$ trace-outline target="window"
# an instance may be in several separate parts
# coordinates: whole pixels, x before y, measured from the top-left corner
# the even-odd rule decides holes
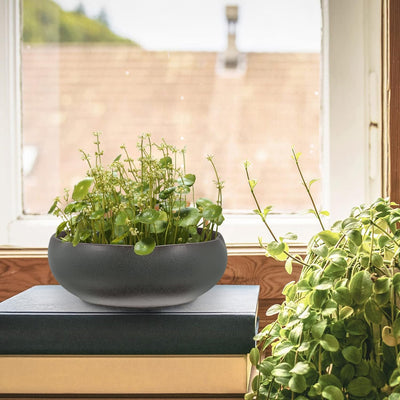
[[[379,102],[380,80],[379,49],[379,24],[380,6],[378,1],[351,3],[339,2],[323,2],[324,32],[324,46],[322,56],[324,69],[321,90],[312,90],[314,98],[322,94],[323,111],[321,121],[323,136],[323,144],[320,161],[323,172],[321,203],[333,212],[335,218],[347,213],[351,205],[372,199],[380,193],[379,129],[367,131],[371,121],[380,126],[380,106]],[[1,137],[1,155],[3,187],[9,188],[1,200],[0,218],[4,223],[1,230],[0,243],[46,246],[47,240],[56,223],[45,216],[41,217],[24,214],[24,209],[32,207],[32,211],[38,211],[37,205],[27,207],[28,198],[22,203],[22,188],[25,181],[24,196],[28,194],[28,179],[21,180],[21,123],[19,83],[19,13],[18,5],[10,0],[0,0],[3,31],[0,40],[1,57],[9,62],[1,67],[0,83],[6,88],[1,103],[3,130],[6,134]],[[228,215],[223,232],[228,244],[248,244],[256,242],[258,236],[263,234],[263,228],[255,216],[236,212]],[[279,232],[302,230],[302,239],[306,240],[310,232],[317,228],[309,217],[279,214],[272,217]],[[237,59],[237,71],[224,71],[222,48],[212,64],[216,74],[228,74],[219,84],[238,84],[242,68],[249,67],[250,57]],[[38,156],[38,148],[25,141],[25,174],[30,159],[31,165]],[[260,165],[266,156],[256,143],[249,159],[254,153],[253,164]],[[305,196],[295,177],[286,189],[277,194],[292,192]],[[188,95],[177,92],[176,107],[191,107],[188,97],[196,92]],[[107,126],[95,127],[113,135],[121,128],[114,121]],[[29,196],[34,200],[41,192],[40,188],[47,181],[43,178],[34,185],[35,191]],[[270,187],[261,169],[253,174],[260,179],[260,187]],[[287,153],[286,159],[290,165],[290,148],[293,142],[289,140],[285,149],[280,148],[273,152]],[[101,107],[91,107],[93,100],[88,92],[87,97],[91,113],[101,113]],[[127,80],[133,77],[130,68],[122,68],[121,74]],[[184,120],[180,123],[184,133],[191,128],[191,121]],[[33,55],[29,48],[22,48],[22,58]],[[226,181],[231,179],[231,171],[220,171]],[[240,187],[240,193],[246,193],[246,183],[244,178]],[[318,168],[306,174],[311,177],[319,176]],[[279,205],[284,203],[268,198],[266,202]],[[187,60],[177,57],[172,59],[183,65]],[[57,160],[46,171],[57,170]],[[224,152],[226,148],[226,137],[220,141]],[[295,202],[301,209],[306,207],[297,198]],[[249,135],[258,129],[250,124]],[[222,99],[218,106],[210,109],[221,110]],[[313,146],[317,154],[320,147],[318,143]],[[238,208],[252,208],[245,206],[239,202]],[[186,137],[179,131],[177,138]],[[60,97],[54,101],[69,101]],[[251,112],[263,112],[255,107]],[[139,133],[133,129],[134,138]],[[233,121],[231,131],[236,130]],[[178,119],[185,115],[177,113]],[[294,209],[288,204],[285,209]],[[75,145],[71,150],[77,153]],[[243,140],[249,141],[247,134]],[[236,208],[234,204],[226,208]],[[273,187],[269,192],[276,193]],[[28,127],[24,121],[24,130]]]

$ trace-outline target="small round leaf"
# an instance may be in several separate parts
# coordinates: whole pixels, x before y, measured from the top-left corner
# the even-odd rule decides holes
[[[323,389],[322,394],[323,398],[327,399],[328,400],[343,400],[344,398],[343,393],[338,387],[331,385],[329,386],[327,386]]]
[[[338,341],[333,335],[329,334],[324,334],[320,340],[320,344],[322,347],[324,349],[331,352],[335,352],[335,351],[339,350],[339,343]]]
[[[350,382],[348,386],[348,391],[351,395],[361,397],[365,397],[370,393],[373,388],[372,383],[369,378],[363,377],[357,377]]]
[[[351,295],[354,301],[358,304],[362,304],[366,302],[371,295],[373,286],[370,275],[367,271],[363,270],[356,273],[351,279],[349,287]]]
[[[89,191],[90,187],[92,184],[94,179],[92,177],[88,177],[77,183],[74,187],[73,193],[72,195],[72,199],[76,201],[81,201],[85,198]]]
[[[153,252],[154,249],[156,245],[156,243],[154,239],[149,237],[150,238],[144,238],[136,243],[134,247],[134,252],[139,255],[147,255]]]

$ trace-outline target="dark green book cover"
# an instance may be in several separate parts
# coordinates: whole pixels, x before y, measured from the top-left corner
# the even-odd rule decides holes
[[[217,285],[191,303],[172,307],[144,311],[126,308],[113,308],[87,304],[58,285],[44,285],[34,287],[0,303],[0,354],[128,354],[133,355],[172,354],[247,354],[255,344],[253,338],[256,332],[259,286],[241,285]]]

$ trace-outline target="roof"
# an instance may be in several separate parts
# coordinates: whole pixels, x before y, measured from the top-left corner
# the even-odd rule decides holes
[[[102,142],[111,161],[120,152],[119,147],[123,142],[134,153],[138,134],[150,132],[154,138],[164,138],[173,144],[187,147],[188,171],[197,175],[197,195],[214,199],[216,193],[210,184],[214,178],[210,167],[203,156],[214,153],[219,173],[226,183],[224,193],[224,208],[253,209],[242,163],[247,159],[253,163],[252,174],[260,182],[257,188],[262,204],[274,204],[278,210],[288,210],[309,208],[306,196],[299,184],[299,178],[291,156],[292,145],[303,154],[301,159],[305,176],[309,179],[320,177],[319,110],[320,62],[318,54],[264,53],[245,54],[246,70],[241,74],[220,73],[217,69],[218,54],[206,52],[156,52],[123,45],[35,45],[30,45],[22,49],[23,73],[23,130],[24,144],[32,146],[37,150],[37,156],[31,172],[25,176],[25,211],[30,212],[46,212],[55,196],[62,194],[64,187],[71,187],[87,171],[77,149],[82,148],[94,154],[92,131],[103,131]]]

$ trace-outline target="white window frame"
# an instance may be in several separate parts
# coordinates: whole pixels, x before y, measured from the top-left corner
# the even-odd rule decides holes
[[[354,205],[374,200],[382,193],[381,120],[381,49],[380,27],[381,21],[381,0],[321,0],[323,19],[322,63],[323,68],[321,89],[322,93],[321,128],[324,137],[322,143],[323,207],[331,211],[331,216],[325,223],[345,217]],[[20,12],[19,0],[0,0],[0,188],[0,246],[33,247],[44,248],[57,223],[57,219],[47,216],[24,215],[22,205],[22,165],[21,161],[22,135],[21,129]],[[255,252],[259,235],[267,239],[264,227],[257,216],[248,214],[228,214],[221,229],[231,254]],[[272,215],[269,222],[278,235],[291,231],[299,234],[299,242],[306,243],[312,234],[318,231],[319,226],[312,216],[288,215]],[[258,177],[261,185],[263,177]],[[242,189],[246,190],[245,180]]]

